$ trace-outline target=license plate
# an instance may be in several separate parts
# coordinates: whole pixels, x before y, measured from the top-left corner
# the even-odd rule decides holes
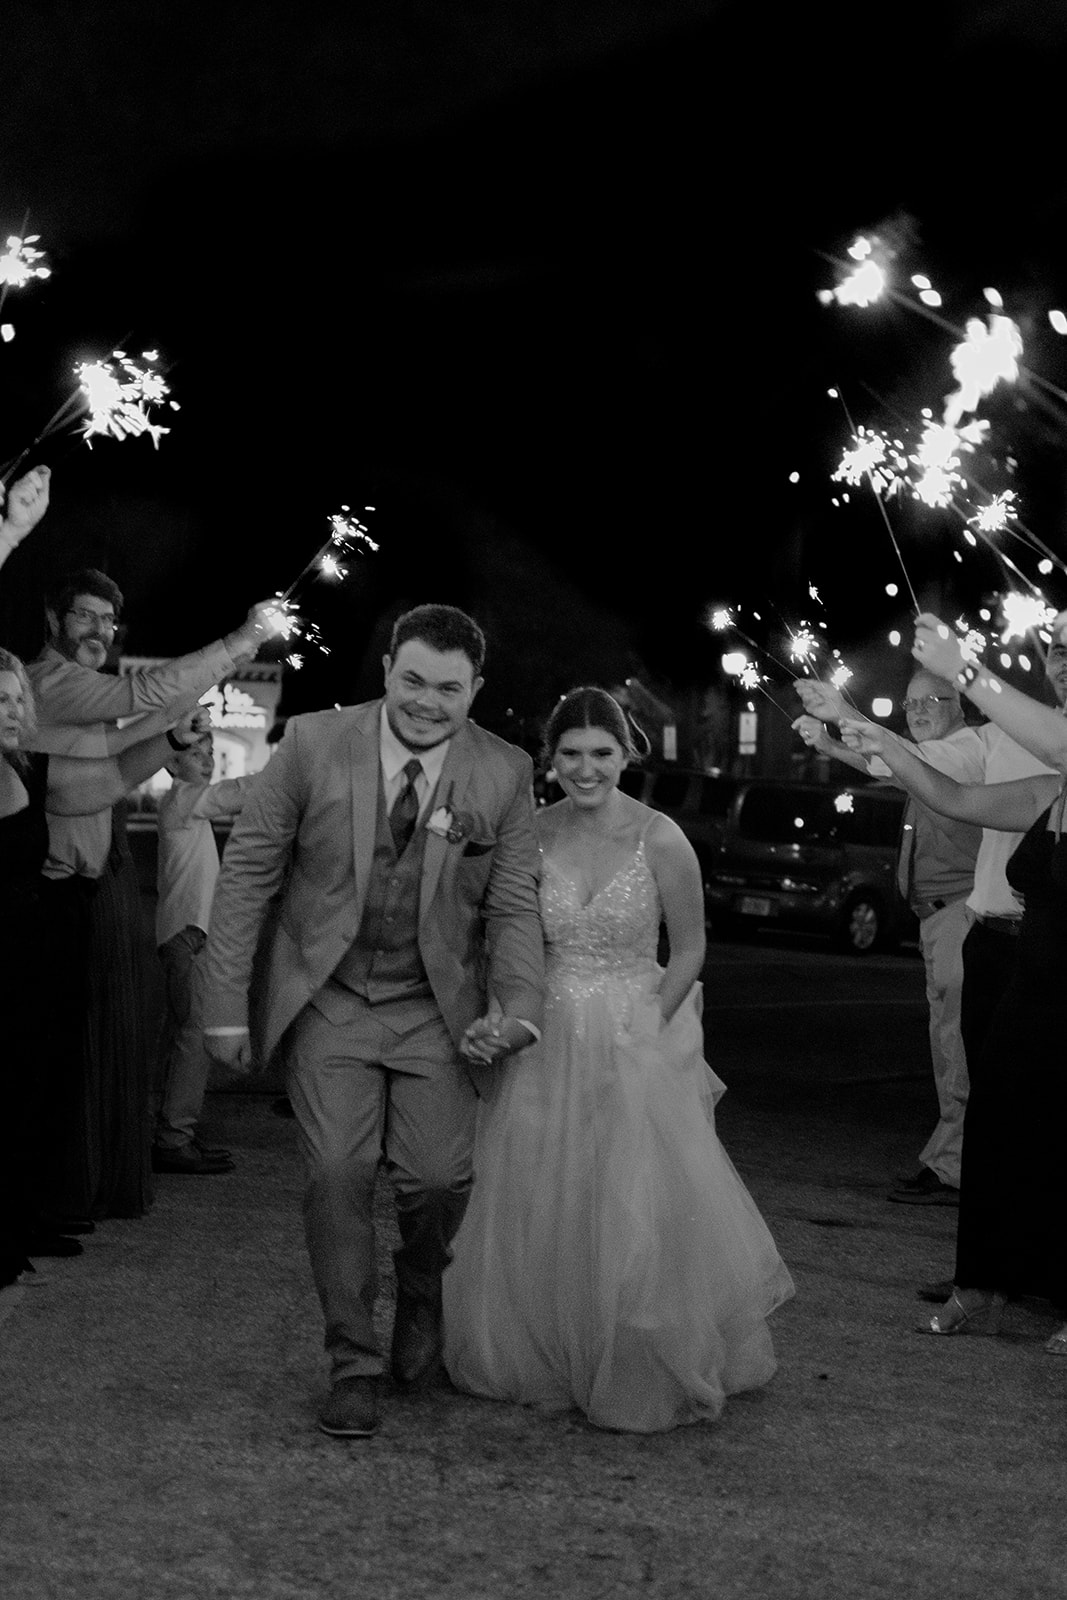
[[[762,917],[767,917],[772,915],[775,909],[773,903],[769,899],[745,896],[741,898],[737,905],[737,909],[740,914]]]

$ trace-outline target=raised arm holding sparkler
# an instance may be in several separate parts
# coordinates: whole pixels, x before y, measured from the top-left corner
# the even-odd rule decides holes
[[[928,670],[956,684],[986,716],[1025,749],[1062,773],[1067,773],[1067,721],[1062,714],[1012,687],[988,668],[967,657],[955,631],[933,614],[923,613],[917,620],[913,655]],[[1046,671],[1050,679],[1067,693],[1067,610],[1059,612],[1052,624]]]

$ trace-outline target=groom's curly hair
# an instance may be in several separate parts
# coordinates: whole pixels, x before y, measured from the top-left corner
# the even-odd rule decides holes
[[[393,661],[402,645],[412,639],[418,640],[439,653],[462,652],[471,662],[474,678],[482,672],[486,650],[485,636],[473,618],[455,607],[437,604],[424,604],[398,617],[393,629],[388,653]]]

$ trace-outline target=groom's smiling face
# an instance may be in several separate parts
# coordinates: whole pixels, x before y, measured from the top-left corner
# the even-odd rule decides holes
[[[428,749],[451,737],[463,724],[483,680],[475,676],[471,661],[463,651],[439,652],[416,637],[405,641],[398,649],[395,658],[384,656],[386,713],[392,730],[401,742],[414,751]]]

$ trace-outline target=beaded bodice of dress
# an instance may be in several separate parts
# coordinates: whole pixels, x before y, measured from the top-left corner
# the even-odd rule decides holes
[[[548,856],[544,860],[539,894],[550,980],[569,975],[586,980],[655,974],[661,911],[659,896],[642,840],[633,856],[588,903],[583,904],[580,889]]]

